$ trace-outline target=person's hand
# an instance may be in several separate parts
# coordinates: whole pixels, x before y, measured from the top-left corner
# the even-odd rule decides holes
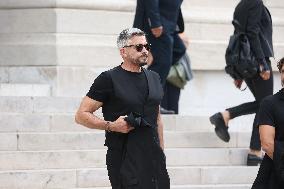
[[[234,80],[234,85],[235,83],[236,88],[240,89],[243,82],[243,80],[239,79],[238,80]]]
[[[259,72],[260,77],[264,80],[268,80],[270,77],[270,70],[264,70],[264,67],[261,63],[260,66],[260,74]]]
[[[182,40],[184,44],[186,47],[187,48],[188,48],[190,41],[187,35],[186,36],[184,32],[182,33],[180,33],[179,36]]]
[[[157,38],[161,36],[163,32],[163,26],[159,26],[161,27],[152,28],[151,31],[153,35]]]
[[[268,70],[266,71],[260,72],[260,75],[263,80],[268,80],[270,77],[270,71]]]
[[[259,73],[262,79],[264,80],[268,80],[270,77],[270,70],[262,70],[264,69],[262,65],[260,65],[260,73]]]
[[[127,116],[120,116],[117,120],[112,123],[111,123],[110,127],[110,131],[123,133],[127,133],[134,129],[134,128],[127,124],[127,122],[123,119]]]

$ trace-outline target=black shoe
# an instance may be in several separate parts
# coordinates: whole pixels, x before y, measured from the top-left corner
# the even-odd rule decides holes
[[[228,133],[228,128],[225,124],[222,114],[220,112],[215,114],[209,118],[211,123],[211,124],[215,125],[215,132],[218,137],[225,142],[229,142],[230,138],[229,131]]]
[[[174,114],[176,113],[172,110],[168,110],[161,107],[160,108],[160,113],[163,114]]]
[[[259,157],[253,154],[248,154],[247,159],[247,166],[256,166],[260,165],[263,159],[262,157]]]

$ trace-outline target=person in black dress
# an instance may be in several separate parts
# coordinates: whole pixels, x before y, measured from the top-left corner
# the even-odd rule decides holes
[[[229,131],[228,133],[229,120],[244,115],[256,113],[254,121],[250,144],[250,151],[247,158],[247,165],[251,166],[260,164],[262,160],[261,143],[260,145],[259,131],[256,124],[259,105],[262,99],[267,96],[273,94],[273,77],[269,57],[273,57],[272,32],[272,20],[269,12],[261,0],[241,0],[234,10],[234,20],[239,23],[238,28],[235,24],[235,33],[241,29],[247,34],[251,47],[251,49],[259,65],[259,74],[256,74],[255,77],[244,80],[246,84],[252,93],[256,101],[246,103],[233,107],[229,108],[222,112],[218,112],[210,117],[210,122],[215,125],[215,131],[218,137],[228,143],[230,139]],[[234,83],[237,88],[241,87],[243,80],[235,80]]]
[[[163,125],[159,111],[159,107],[163,94],[163,90],[158,73],[142,68],[143,65],[146,65],[150,46],[147,41],[144,32],[136,28],[130,28],[122,31],[118,37],[117,44],[121,56],[123,60],[122,64],[100,74],[95,80],[86,96],[83,99],[75,117],[76,122],[91,129],[97,129],[106,130],[106,137],[105,144],[108,148],[106,158],[109,179],[113,189],[155,189],[157,188],[170,189],[170,183],[165,161],[163,133]],[[97,111],[101,106],[104,119],[97,117],[93,113]]]
[[[262,162],[257,176],[251,189],[283,189],[284,185],[284,115],[284,88],[282,88],[279,92],[274,95],[269,96],[263,99],[260,106],[259,113],[258,123],[260,134],[261,144],[263,149],[266,153]],[[279,71],[281,75],[281,81],[282,87],[284,87],[284,58],[282,58],[278,64]]]

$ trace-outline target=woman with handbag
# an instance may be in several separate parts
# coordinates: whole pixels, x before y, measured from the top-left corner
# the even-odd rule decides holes
[[[252,93],[255,98],[255,101],[246,103],[233,107],[229,108],[222,112],[218,112],[210,117],[210,122],[215,125],[215,131],[218,137],[228,143],[230,139],[229,131],[228,133],[229,120],[239,116],[256,113],[254,120],[250,144],[250,150],[247,159],[247,166],[253,166],[258,165],[262,160],[262,156],[259,132],[257,125],[257,117],[260,101],[267,96],[273,94],[273,78],[270,59],[269,58],[274,56],[273,52],[272,37],[272,21],[270,13],[261,0],[241,0],[234,10],[234,21],[240,24],[238,26],[234,25],[235,29],[234,33],[241,31],[245,33],[249,41],[251,50],[259,66],[258,72],[253,77],[249,78],[235,79],[234,82],[235,86],[240,89],[243,82],[244,81]]]

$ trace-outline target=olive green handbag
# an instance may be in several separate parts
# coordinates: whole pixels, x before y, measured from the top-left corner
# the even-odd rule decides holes
[[[167,77],[167,81],[173,85],[179,88],[183,89],[187,82],[193,78],[193,77],[190,65],[190,61],[189,57],[185,52],[185,55],[178,61],[173,65],[171,67],[169,73]]]

